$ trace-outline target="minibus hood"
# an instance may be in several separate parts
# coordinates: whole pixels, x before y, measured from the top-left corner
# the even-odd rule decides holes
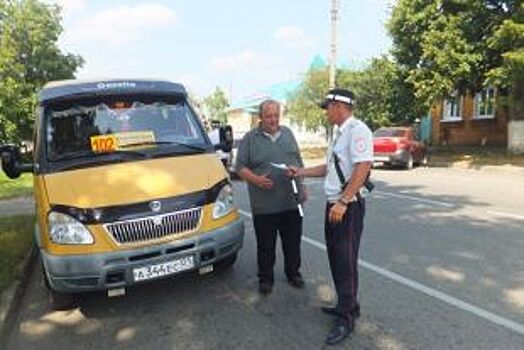
[[[188,156],[170,157],[139,161],[96,166],[46,175],[44,177],[50,204],[57,204],[83,208],[92,208],[135,203],[160,198],[167,198],[204,190],[210,188],[225,177],[224,168],[213,153]]]

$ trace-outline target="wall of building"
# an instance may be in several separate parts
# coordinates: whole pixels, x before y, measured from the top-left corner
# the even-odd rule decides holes
[[[242,109],[237,109],[235,110],[228,111],[228,124],[232,126],[233,131],[234,139],[242,139],[243,135],[253,128],[258,122],[258,117],[250,114],[251,113],[246,112]]]
[[[524,120],[511,120],[508,124],[508,138],[509,142],[508,149],[512,152],[516,154],[524,154]]]
[[[474,99],[468,94],[464,99],[462,116],[462,120],[450,121],[446,121],[442,120],[444,102],[440,102],[434,105],[431,111],[433,123],[433,135],[432,139],[434,145],[484,146],[507,147],[507,133],[508,115],[507,108],[501,107],[497,108],[495,112],[495,117],[490,119],[478,119],[474,118]]]

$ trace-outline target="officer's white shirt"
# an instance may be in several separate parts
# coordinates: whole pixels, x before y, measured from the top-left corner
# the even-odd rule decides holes
[[[339,159],[339,164],[347,183],[352,173],[355,163],[364,162],[373,162],[373,139],[371,131],[366,124],[352,116],[345,121],[337,130],[332,144],[329,148],[326,156],[327,172],[325,179],[324,188],[328,202],[336,202],[341,196],[341,183],[336,171],[333,153],[334,151]]]

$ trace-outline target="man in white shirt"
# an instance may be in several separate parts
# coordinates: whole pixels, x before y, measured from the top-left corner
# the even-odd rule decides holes
[[[216,120],[212,120],[210,123],[211,129],[208,133],[208,136],[210,140],[213,145],[219,145],[220,143],[220,122]],[[228,169],[229,171],[229,164],[230,152],[226,152],[220,149],[217,149],[216,152],[217,155],[223,164],[227,171]]]
[[[325,177],[324,188],[327,200],[325,215],[325,238],[330,267],[338,298],[336,306],[322,308],[323,312],[336,316],[336,321],[325,341],[327,345],[338,344],[348,337],[354,327],[354,321],[360,314],[360,307],[357,299],[358,289],[358,253],[365,212],[365,202],[360,192],[368,177],[373,160],[373,148],[372,133],[365,123],[352,115],[354,99],[352,91],[344,89],[331,89],[319,107],[326,109],[326,116],[331,125],[337,125],[336,135],[327,152],[325,164],[306,168],[291,168],[289,175],[294,176]]]

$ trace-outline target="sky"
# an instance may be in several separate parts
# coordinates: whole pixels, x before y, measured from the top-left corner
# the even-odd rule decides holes
[[[208,1],[188,0],[151,0],[147,1],[129,0],[46,0],[61,5],[64,31],[59,39],[59,47],[65,52],[81,55],[86,63],[77,73],[77,78],[145,78],[164,79],[183,83],[190,92],[201,97],[211,93],[217,86],[222,88],[233,102],[271,85],[297,79],[306,71],[315,55],[329,56],[330,38],[330,14],[331,0],[273,0],[257,1],[235,0]],[[391,42],[384,25],[390,15],[392,0],[339,0],[339,24],[337,32],[338,61],[358,65],[372,58],[388,52]]]

